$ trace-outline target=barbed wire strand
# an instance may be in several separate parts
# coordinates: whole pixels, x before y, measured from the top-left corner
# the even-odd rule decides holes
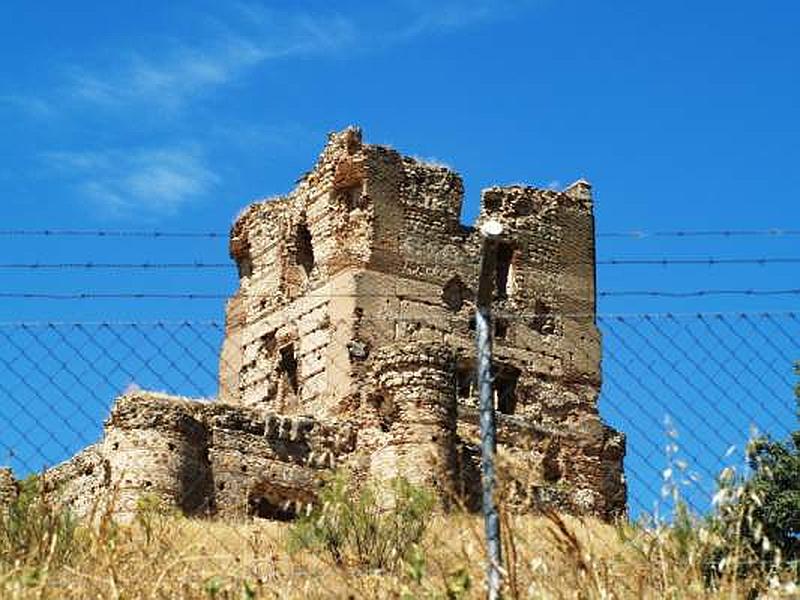
[[[636,319],[695,319],[703,317],[717,317],[746,319],[761,318],[769,320],[778,317],[793,319],[800,317],[800,313],[788,310],[758,311],[705,311],[683,312],[644,312],[552,313],[526,313],[520,314],[496,313],[495,317],[510,320],[526,320],[537,317],[556,316],[564,318],[594,318],[600,323],[621,318]],[[126,320],[76,321],[36,320],[0,321],[0,327],[12,328],[19,327],[71,327],[88,326],[137,327],[174,326],[182,325],[186,326],[218,328],[223,333],[226,325],[224,320],[206,319],[186,319],[168,320],[160,319],[158,320]],[[413,316],[404,317],[399,315],[372,317],[363,315],[350,317],[352,321],[381,322],[391,321],[402,322],[418,322],[425,319]],[[465,316],[453,315],[444,321],[465,322]],[[797,343],[792,338],[788,338],[793,343]],[[344,317],[338,320],[344,322]]]
[[[0,236],[5,237],[93,237],[120,238],[118,237],[163,239],[170,238],[199,238],[216,239],[229,237],[229,232],[213,231],[185,231],[72,229],[0,229]],[[770,228],[746,230],[736,229],[702,230],[681,229],[656,231],[638,230],[599,232],[597,238],[624,238],[638,240],[653,238],[682,238],[715,237],[729,238],[738,237],[781,237],[800,236],[800,229]]]
[[[186,262],[97,262],[93,261],[52,263],[42,262],[26,262],[0,263],[0,269],[9,270],[128,270],[211,269],[224,269],[234,270],[237,266],[232,262],[207,262],[198,260]],[[705,266],[710,267],[735,265],[739,266],[748,265],[762,266],[780,264],[800,264],[800,257],[756,257],[740,258],[718,257],[696,258],[637,258],[611,258],[594,261],[567,261],[563,265],[633,266]]]
[[[738,237],[772,237],[795,236],[800,235],[800,230],[777,228],[771,229],[749,230],[671,230],[650,232],[641,230],[610,232],[601,232],[597,234],[597,238],[628,238],[635,239],[658,238],[673,237],[677,238],[698,237],[721,237],[725,238]]]
[[[119,299],[158,299],[221,300],[230,299],[234,294],[178,292],[66,292],[62,293],[44,292],[0,292],[0,299],[37,299],[60,300]],[[641,297],[682,298],[720,296],[789,296],[800,295],[800,288],[770,290],[760,289],[710,289],[679,291],[657,290],[620,290],[600,291],[596,294],[598,298],[617,297]],[[385,298],[398,297],[398,294],[319,294],[312,293],[302,296],[306,298]],[[237,293],[236,297],[256,299],[273,298],[276,294],[247,294]],[[438,296],[409,296],[404,299],[421,300],[439,298]]]

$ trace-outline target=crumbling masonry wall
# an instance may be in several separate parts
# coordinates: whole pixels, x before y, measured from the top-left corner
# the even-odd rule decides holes
[[[133,392],[118,399],[105,425],[103,440],[45,475],[45,484],[62,503],[79,516],[99,516],[110,510],[120,521],[131,521],[145,500],[179,508],[184,514],[205,516],[215,514],[235,516],[250,515],[272,518],[290,518],[302,507],[313,501],[323,473],[330,471],[353,450],[353,432],[347,428],[310,418],[281,416],[213,402],[205,402],[148,392]]]
[[[436,488],[445,496],[450,495],[457,489],[456,452],[457,409],[453,397],[454,356],[452,351],[443,347],[421,343],[412,343],[397,347],[384,348],[374,358],[371,376],[375,386],[375,394],[368,398],[369,405],[381,416],[378,428],[382,434],[380,443],[375,445],[370,458],[370,475],[379,479],[387,480],[402,474],[411,482]]]
[[[342,465],[362,479],[386,480],[399,476],[435,488],[444,501],[479,506],[479,458],[473,315],[482,239],[477,229],[460,224],[464,184],[453,170],[407,157],[390,148],[364,143],[359,129],[350,128],[331,135],[317,162],[288,195],[253,203],[240,214],[231,230],[230,253],[239,270],[239,289],[226,306],[226,333],[220,355],[218,400],[209,403],[138,391],[118,399],[107,422],[103,440],[46,474],[49,487],[79,515],[111,510],[121,519],[131,519],[142,499],[155,496],[189,514],[251,515],[274,519],[292,518],[298,507],[314,500],[323,475]],[[611,519],[625,512],[624,436],[602,423],[596,407],[600,384],[600,336],[595,324],[595,260],[591,186],[582,180],[561,191],[517,185],[483,190],[477,227],[490,218],[504,224],[504,237],[499,247],[493,299],[498,450],[504,503],[518,511],[536,511],[544,506]]]

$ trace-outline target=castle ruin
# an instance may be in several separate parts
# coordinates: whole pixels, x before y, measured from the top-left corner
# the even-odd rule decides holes
[[[345,466],[361,479],[388,480],[398,476],[436,488],[443,500],[477,508],[480,494],[477,397],[475,384],[474,302],[482,243],[478,227],[489,219],[503,223],[505,235],[498,248],[494,298],[495,384],[499,455],[506,502],[515,510],[534,511],[546,505],[563,511],[612,519],[626,511],[626,489],[622,468],[625,438],[602,422],[598,414],[601,347],[595,320],[594,225],[590,184],[581,180],[562,191],[521,186],[493,187],[483,191],[476,228],[460,224],[464,185],[452,169],[409,158],[388,147],[365,144],[358,128],[332,134],[317,163],[287,196],[250,204],[231,228],[230,253],[238,268],[240,286],[226,308],[226,333],[220,357],[218,399],[207,402],[137,391],[117,399],[101,441],[48,473],[49,484],[77,514],[86,514],[113,496],[113,512],[129,518],[143,494],[156,494],[190,514],[246,514],[275,519],[291,518],[297,506],[313,501],[323,474]]]

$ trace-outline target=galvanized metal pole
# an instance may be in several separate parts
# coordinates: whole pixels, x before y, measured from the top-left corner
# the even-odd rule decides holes
[[[480,229],[485,237],[482,251],[480,273],[476,303],[477,377],[480,401],[480,429],[482,453],[482,500],[486,534],[488,559],[487,574],[488,598],[494,600],[500,598],[502,553],[499,516],[495,502],[495,469],[494,460],[496,448],[496,436],[492,358],[491,306],[495,283],[497,240],[503,230],[502,224],[490,220]]]

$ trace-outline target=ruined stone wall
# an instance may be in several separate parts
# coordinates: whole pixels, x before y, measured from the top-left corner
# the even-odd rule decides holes
[[[98,518],[107,513],[114,500],[115,493],[111,486],[111,473],[109,463],[102,451],[102,444],[93,444],[65,462],[47,471],[44,480],[45,489],[52,494],[59,502],[77,515]]]
[[[136,514],[137,503],[144,494],[178,507],[186,514],[201,514],[207,511],[212,476],[208,456],[208,432],[202,421],[199,404],[151,394],[144,399],[140,396],[125,396],[116,403],[106,424],[102,453],[108,462],[110,488],[114,490],[116,512],[126,517]]]
[[[234,406],[216,405],[206,407],[206,421],[210,431],[209,459],[213,470],[215,509],[222,514],[251,514],[267,518],[290,518],[302,506],[314,501],[321,475],[345,463],[355,445],[355,432],[345,424],[335,426],[313,418],[300,416],[291,417],[240,410]]]
[[[346,357],[354,311],[355,288],[350,270],[366,263],[370,253],[371,207],[364,194],[364,160],[359,133],[353,129],[332,137],[316,167],[302,178],[297,188],[286,197],[253,204],[237,220],[231,233],[231,254],[240,266],[240,289],[228,305],[226,339],[221,356],[220,398],[224,401],[288,412],[302,411],[323,414],[337,411],[327,400],[348,395],[352,379]]]
[[[517,186],[484,190],[479,224],[489,218],[500,221],[506,227],[508,243],[503,246],[506,273],[497,275],[498,291],[494,306],[498,321],[495,333],[498,361],[519,372],[517,410],[539,418],[562,418],[567,412],[593,411],[599,382],[599,335],[594,323],[594,237],[590,186],[582,181],[562,192]],[[357,283],[359,319],[354,334],[376,349],[386,344],[424,339],[438,342],[470,352],[474,338],[469,326],[474,309],[473,300],[482,240],[476,231],[458,224],[463,191],[460,178],[445,167],[422,164],[383,147],[365,147],[368,198],[374,205],[374,247],[369,264],[359,275]],[[558,391],[552,404],[535,398],[552,395],[557,383],[570,388]]]
[[[610,521],[625,514],[626,507],[625,486],[620,484],[623,480],[622,463],[625,447],[624,436],[604,425],[594,422],[582,430],[568,429],[553,429],[524,418],[500,414],[497,418],[497,435],[499,452],[497,461],[501,484],[500,498],[509,509],[521,512],[536,512],[546,507],[573,514],[591,514]],[[477,409],[463,408],[459,410],[458,435],[465,445],[474,449],[467,454],[461,467],[467,475],[472,474],[472,485],[466,488],[465,499],[468,505],[478,509],[480,505],[480,490],[479,415]]]
[[[460,177],[445,167],[421,163],[388,148],[363,144],[359,131],[351,129],[332,135],[318,162],[288,197],[254,204],[237,221],[232,231],[231,252],[241,269],[241,288],[228,307],[228,332],[222,356],[221,399],[253,405],[278,399],[277,410],[292,410],[284,401],[321,410],[314,398],[351,395],[347,380],[356,381],[363,371],[346,359],[346,347],[354,338],[367,338],[371,347],[414,339],[438,340],[466,348],[471,346],[470,320],[481,245],[479,233],[459,224],[463,187]],[[504,273],[497,274],[498,357],[511,363],[522,363],[519,409],[540,416],[543,403],[524,400],[526,390],[545,389],[537,381],[568,381],[599,387],[599,337],[594,324],[594,249],[590,186],[583,181],[562,192],[517,186],[484,190],[479,224],[490,217],[505,224],[508,241],[501,250]],[[280,368],[280,347],[306,339],[313,355],[301,369],[300,378],[318,378],[313,382],[281,385]],[[313,268],[298,267],[298,233],[298,226],[308,227],[306,256],[313,255]],[[327,352],[334,333],[339,337]],[[338,385],[331,389],[334,371]],[[582,402],[591,408],[593,397]]]
[[[329,398],[346,395],[350,384],[347,345],[352,336],[350,332],[354,302],[355,287],[350,273],[342,272],[307,294],[287,303],[283,309],[265,313],[251,320],[246,327],[237,332],[236,358],[233,365],[227,365],[224,353],[222,371],[231,366],[239,366],[238,371],[222,380],[232,386],[234,393],[221,394],[225,401],[289,414],[300,413],[326,414],[329,409],[326,403]]]
[[[52,497],[80,517],[100,516],[109,512],[122,522],[132,520],[145,500],[176,508],[188,515],[255,515],[267,518],[280,518],[293,516],[299,507],[313,501],[323,473],[329,472],[346,461],[355,448],[355,434],[346,424],[332,424],[309,417],[278,415],[217,402],[204,402],[148,392],[136,392],[118,398],[105,425],[103,440],[44,474],[44,481]]]

